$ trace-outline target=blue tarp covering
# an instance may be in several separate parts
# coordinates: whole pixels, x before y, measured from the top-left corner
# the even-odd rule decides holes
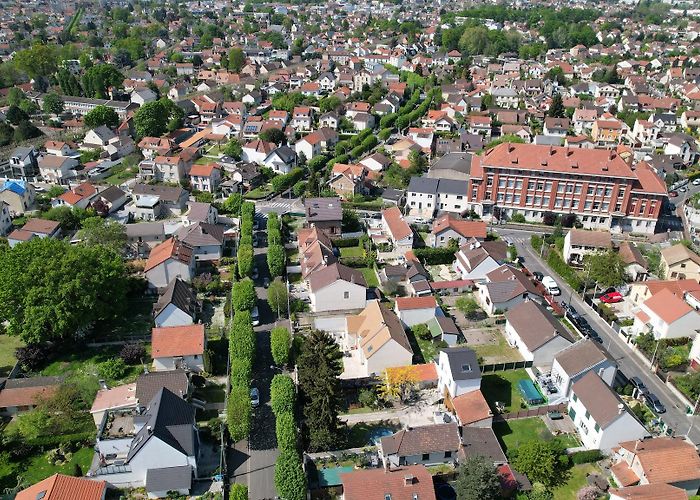
[[[518,388],[523,397],[528,405],[535,405],[544,403],[544,399],[543,397],[534,385],[531,380],[527,379],[523,379],[518,382]]]

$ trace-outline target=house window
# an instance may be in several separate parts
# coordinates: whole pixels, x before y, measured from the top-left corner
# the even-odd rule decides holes
[[[572,395],[572,399],[574,402],[578,401],[578,398],[576,394],[574,394]]]
[[[586,411],[585,414],[585,418],[588,419],[590,418],[590,415],[589,411]]]
[[[461,368],[463,373],[467,373],[472,371],[471,365],[469,364],[462,364]]]
[[[600,426],[596,423],[594,427],[596,433],[600,431]]]
[[[349,293],[350,292],[346,291],[344,293],[344,299],[348,299],[349,297]]]
[[[422,460],[425,461],[429,460],[430,456],[429,458],[429,453],[426,453],[422,454]]]
[[[444,457],[445,458],[451,458],[452,454],[452,451],[446,451]]]

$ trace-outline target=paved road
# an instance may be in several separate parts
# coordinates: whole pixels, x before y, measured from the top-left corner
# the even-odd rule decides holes
[[[589,323],[599,334],[603,340],[603,345],[616,360],[619,368],[627,377],[638,376],[653,393],[657,395],[666,407],[668,411],[661,416],[678,435],[685,435],[694,419],[695,420],[690,437],[694,444],[700,443],[700,416],[689,417],[685,412],[685,406],[663,383],[660,379],[647,368],[609,326],[594,313],[590,309],[574,291],[545,264],[533,250],[529,243],[531,232],[499,228],[497,232],[515,243],[519,254],[524,257],[526,267],[531,271],[537,271],[554,276],[563,292],[558,301],[570,302],[580,314],[586,318]]]
[[[303,205],[300,199],[296,198],[289,199],[278,196],[269,200],[256,202],[256,211],[265,214],[271,212],[275,212],[281,215],[290,212],[294,212],[303,213]]]
[[[255,500],[274,499],[277,495],[274,483],[274,465],[279,454],[275,433],[275,420],[270,404],[270,384],[272,378],[277,371],[273,366],[269,337],[271,328],[275,325],[275,318],[266,301],[267,291],[262,285],[263,278],[269,276],[266,260],[267,247],[254,248],[256,265],[260,275],[256,283],[256,288],[261,324],[254,329],[256,333],[256,355],[254,363],[252,385],[260,390],[260,406],[254,410],[251,425],[250,439],[236,444],[235,449],[231,451],[230,463],[234,481],[248,485],[249,498]],[[266,217],[256,215],[261,231],[257,231],[259,238],[266,243],[265,231]]]

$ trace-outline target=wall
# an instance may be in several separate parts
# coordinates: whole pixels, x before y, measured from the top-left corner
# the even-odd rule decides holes
[[[189,325],[193,324],[193,318],[187,313],[178,308],[174,304],[170,303],[155,319],[155,326],[160,327]]]
[[[313,312],[338,311],[364,308],[366,304],[366,288],[357,284],[347,282],[343,280],[337,280],[337,281],[315,292],[310,292],[311,308]],[[348,294],[348,298],[343,298],[346,291]]]

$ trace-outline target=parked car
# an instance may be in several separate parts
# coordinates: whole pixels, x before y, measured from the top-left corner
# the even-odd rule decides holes
[[[608,304],[621,302],[625,299],[624,298],[619,292],[610,292],[600,297],[601,302]]]
[[[557,296],[561,294],[561,292],[555,280],[550,276],[544,276],[541,281],[543,285],[546,289],[549,294],[553,296]]]
[[[680,190],[678,191],[683,192],[687,192],[688,188],[685,186],[682,187],[678,189]]]
[[[532,273],[534,278],[538,281],[541,282],[544,276],[543,273],[539,272],[540,271],[536,271]]]
[[[263,284],[264,288],[268,288],[270,283],[270,279],[268,277],[264,277],[263,280]]]
[[[564,418],[562,414],[563,413],[561,413],[557,411],[552,411],[547,414],[550,420],[560,420]]]
[[[254,280],[258,279],[259,275],[259,272],[257,266],[256,266],[254,267],[253,268],[252,275],[252,279]]]
[[[700,185],[700,178],[697,178],[692,181],[692,185],[696,186]]]
[[[562,305],[565,311],[567,318],[577,324],[582,321],[586,322],[585,321],[574,307],[567,303],[563,301]]]
[[[671,191],[668,193],[669,197],[676,197],[678,196],[678,192],[674,191]]]
[[[256,305],[251,312],[252,326],[256,326],[260,325],[260,320],[258,307]]]
[[[648,393],[645,397],[646,405],[655,412],[661,414],[666,412],[666,408],[661,402],[656,395],[652,393]]]
[[[251,406],[254,408],[258,407],[260,402],[260,396],[259,391],[257,387],[252,387],[250,393],[251,402]]]
[[[644,383],[636,376],[634,376],[629,379],[630,384],[642,394],[645,395],[649,393],[649,392]]]

